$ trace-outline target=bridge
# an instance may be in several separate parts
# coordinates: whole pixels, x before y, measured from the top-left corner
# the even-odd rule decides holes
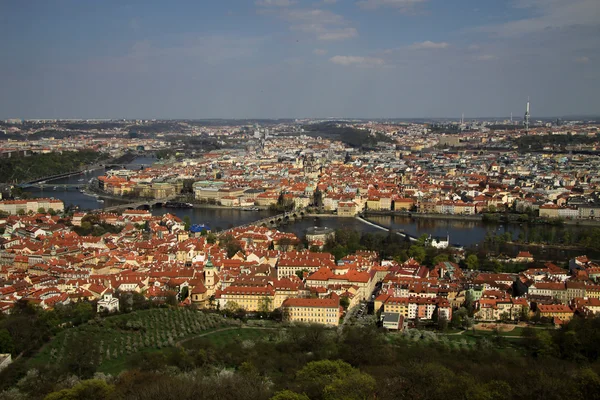
[[[110,163],[112,164],[105,164],[104,167],[107,168],[114,168],[125,169],[138,170],[138,169],[150,167],[153,164],[132,164],[128,163],[118,164]]]
[[[390,228],[384,226],[367,220],[363,215],[359,215],[358,214],[357,219],[364,223],[372,226],[379,229],[384,230],[388,232],[390,231]],[[392,230],[393,232],[394,233],[404,238],[409,240],[411,242],[415,242],[419,239],[416,236],[409,234],[405,232],[396,230]]]
[[[302,219],[306,214],[305,209],[299,209],[268,217],[246,224],[237,226],[233,228],[225,230],[220,232],[219,235],[225,235],[235,229],[240,229],[247,228],[251,226],[263,226],[269,228],[275,228],[280,225],[289,223],[294,221],[298,219]]]
[[[169,196],[171,197],[159,198],[160,199],[143,200],[131,203],[127,203],[109,207],[98,209],[94,211],[109,212],[130,209],[149,209],[159,204],[163,204],[174,199],[177,196]]]
[[[47,189],[62,189],[67,190],[71,188],[78,189],[87,187],[87,183],[83,182],[82,183],[68,184],[59,184],[43,183],[39,183],[23,184],[19,185],[22,189],[31,188],[37,188],[42,190]]]

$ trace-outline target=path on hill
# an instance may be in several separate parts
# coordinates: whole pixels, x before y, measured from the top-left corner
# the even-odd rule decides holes
[[[232,326],[230,327],[226,327],[215,330],[209,332],[205,332],[191,337],[186,338],[176,342],[176,346],[180,346],[181,344],[194,339],[206,336],[220,332],[238,329],[248,329],[271,330],[276,330],[280,328],[275,327],[243,326]]]

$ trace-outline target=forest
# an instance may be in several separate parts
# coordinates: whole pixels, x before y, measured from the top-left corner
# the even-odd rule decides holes
[[[576,144],[590,145],[598,142],[598,135],[591,136],[581,135],[574,135],[570,134],[564,135],[543,135],[529,136],[531,135],[522,136],[516,140],[516,142],[520,150],[540,150],[547,146],[558,146],[563,148],[568,145],[578,145]]]
[[[108,158],[107,154],[98,152],[91,150],[83,150],[81,151],[75,151],[55,152],[44,154],[36,154],[25,157],[22,156],[0,159],[0,179],[2,183],[16,183],[25,182],[46,177],[80,170],[84,168],[88,165],[93,164]]]
[[[578,317],[558,330],[524,329],[519,340],[494,336],[470,338],[413,330],[408,334],[389,333],[375,327],[346,326],[339,329],[321,326],[272,323],[233,325],[210,334],[210,330],[222,316],[194,310],[156,309],[107,317],[96,314],[87,302],[56,311],[42,311],[30,305],[19,305],[13,314],[0,318],[0,346],[12,345],[12,354],[27,354],[0,373],[0,399],[178,399],[260,400],[315,399],[471,399],[475,400],[512,399],[597,399],[600,394],[599,364],[600,346],[600,318],[586,319]],[[49,343],[65,343],[52,362],[33,364],[26,362],[40,348],[47,349]],[[99,370],[98,352],[90,350],[92,344],[106,348],[106,359],[129,354],[123,363]],[[209,332],[195,337],[189,335],[203,331]]]
[[[333,140],[339,140],[353,147],[360,148],[372,147],[376,146],[378,142],[393,142],[393,140],[384,134],[378,133],[374,135],[370,135],[368,131],[349,127],[338,127],[336,122],[328,122],[324,123],[307,125],[303,126],[305,134],[312,136],[319,136]]]

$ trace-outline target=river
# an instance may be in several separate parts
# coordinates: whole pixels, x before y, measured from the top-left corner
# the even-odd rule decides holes
[[[97,208],[108,207],[129,202],[127,200],[121,201],[120,200],[106,199],[102,201],[98,198],[93,196],[81,193],[78,188],[73,187],[69,188],[60,187],[61,184],[81,184],[82,188],[86,186],[91,179],[106,174],[106,168],[100,168],[91,171],[62,178],[47,181],[46,183],[52,185],[56,185],[56,189],[52,188],[38,189],[40,188],[28,188],[24,190],[35,197],[51,197],[62,200],[66,207],[78,207],[82,210],[99,209]],[[137,168],[136,165],[151,164],[157,160],[149,157],[136,157],[130,164],[129,168]]]
[[[368,219],[376,224],[402,231],[418,237],[424,234],[444,237],[448,235],[451,243],[469,247],[479,245],[488,234],[501,234],[509,231],[516,240],[520,233],[528,238],[532,228],[526,225],[485,223],[481,221],[412,218],[407,216],[369,216]],[[225,229],[253,222],[278,213],[267,210],[255,211],[243,211],[239,209],[196,208],[190,209],[176,209],[156,208],[152,210],[153,215],[161,215],[168,212],[183,218],[189,217],[192,223],[207,224],[213,229]],[[96,197],[81,193],[75,188],[63,189],[60,184],[80,184],[84,187],[90,179],[105,174],[104,168],[47,182],[56,185],[56,189],[46,189],[28,188],[27,190],[33,197],[53,197],[63,200],[66,206],[78,206],[81,210],[96,209],[126,203],[127,201],[107,199],[102,202]],[[363,232],[385,232],[355,218],[331,217],[307,218],[279,227],[281,231],[292,232],[300,237],[304,236],[307,228],[314,226],[327,227],[335,229],[351,229]],[[566,230],[570,230],[574,233],[585,228],[574,226],[560,227],[536,227],[560,236]],[[131,162],[133,169],[137,165],[154,163],[155,159],[146,157],[138,157]],[[534,253],[543,250],[532,248]],[[570,255],[572,251],[566,251]]]

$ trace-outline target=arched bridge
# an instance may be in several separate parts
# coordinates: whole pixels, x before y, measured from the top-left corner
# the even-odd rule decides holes
[[[159,204],[163,204],[174,199],[177,196],[169,196],[171,197],[159,198],[160,199],[143,200],[131,203],[121,204],[114,206],[99,209],[96,211],[109,212],[130,209],[149,209]]]
[[[220,232],[221,235],[226,234],[234,229],[245,228],[252,226],[263,226],[269,228],[275,228],[280,225],[292,222],[298,219],[302,219],[306,214],[306,211],[303,209],[299,209],[268,217],[246,224],[237,226],[233,228],[225,230]]]

